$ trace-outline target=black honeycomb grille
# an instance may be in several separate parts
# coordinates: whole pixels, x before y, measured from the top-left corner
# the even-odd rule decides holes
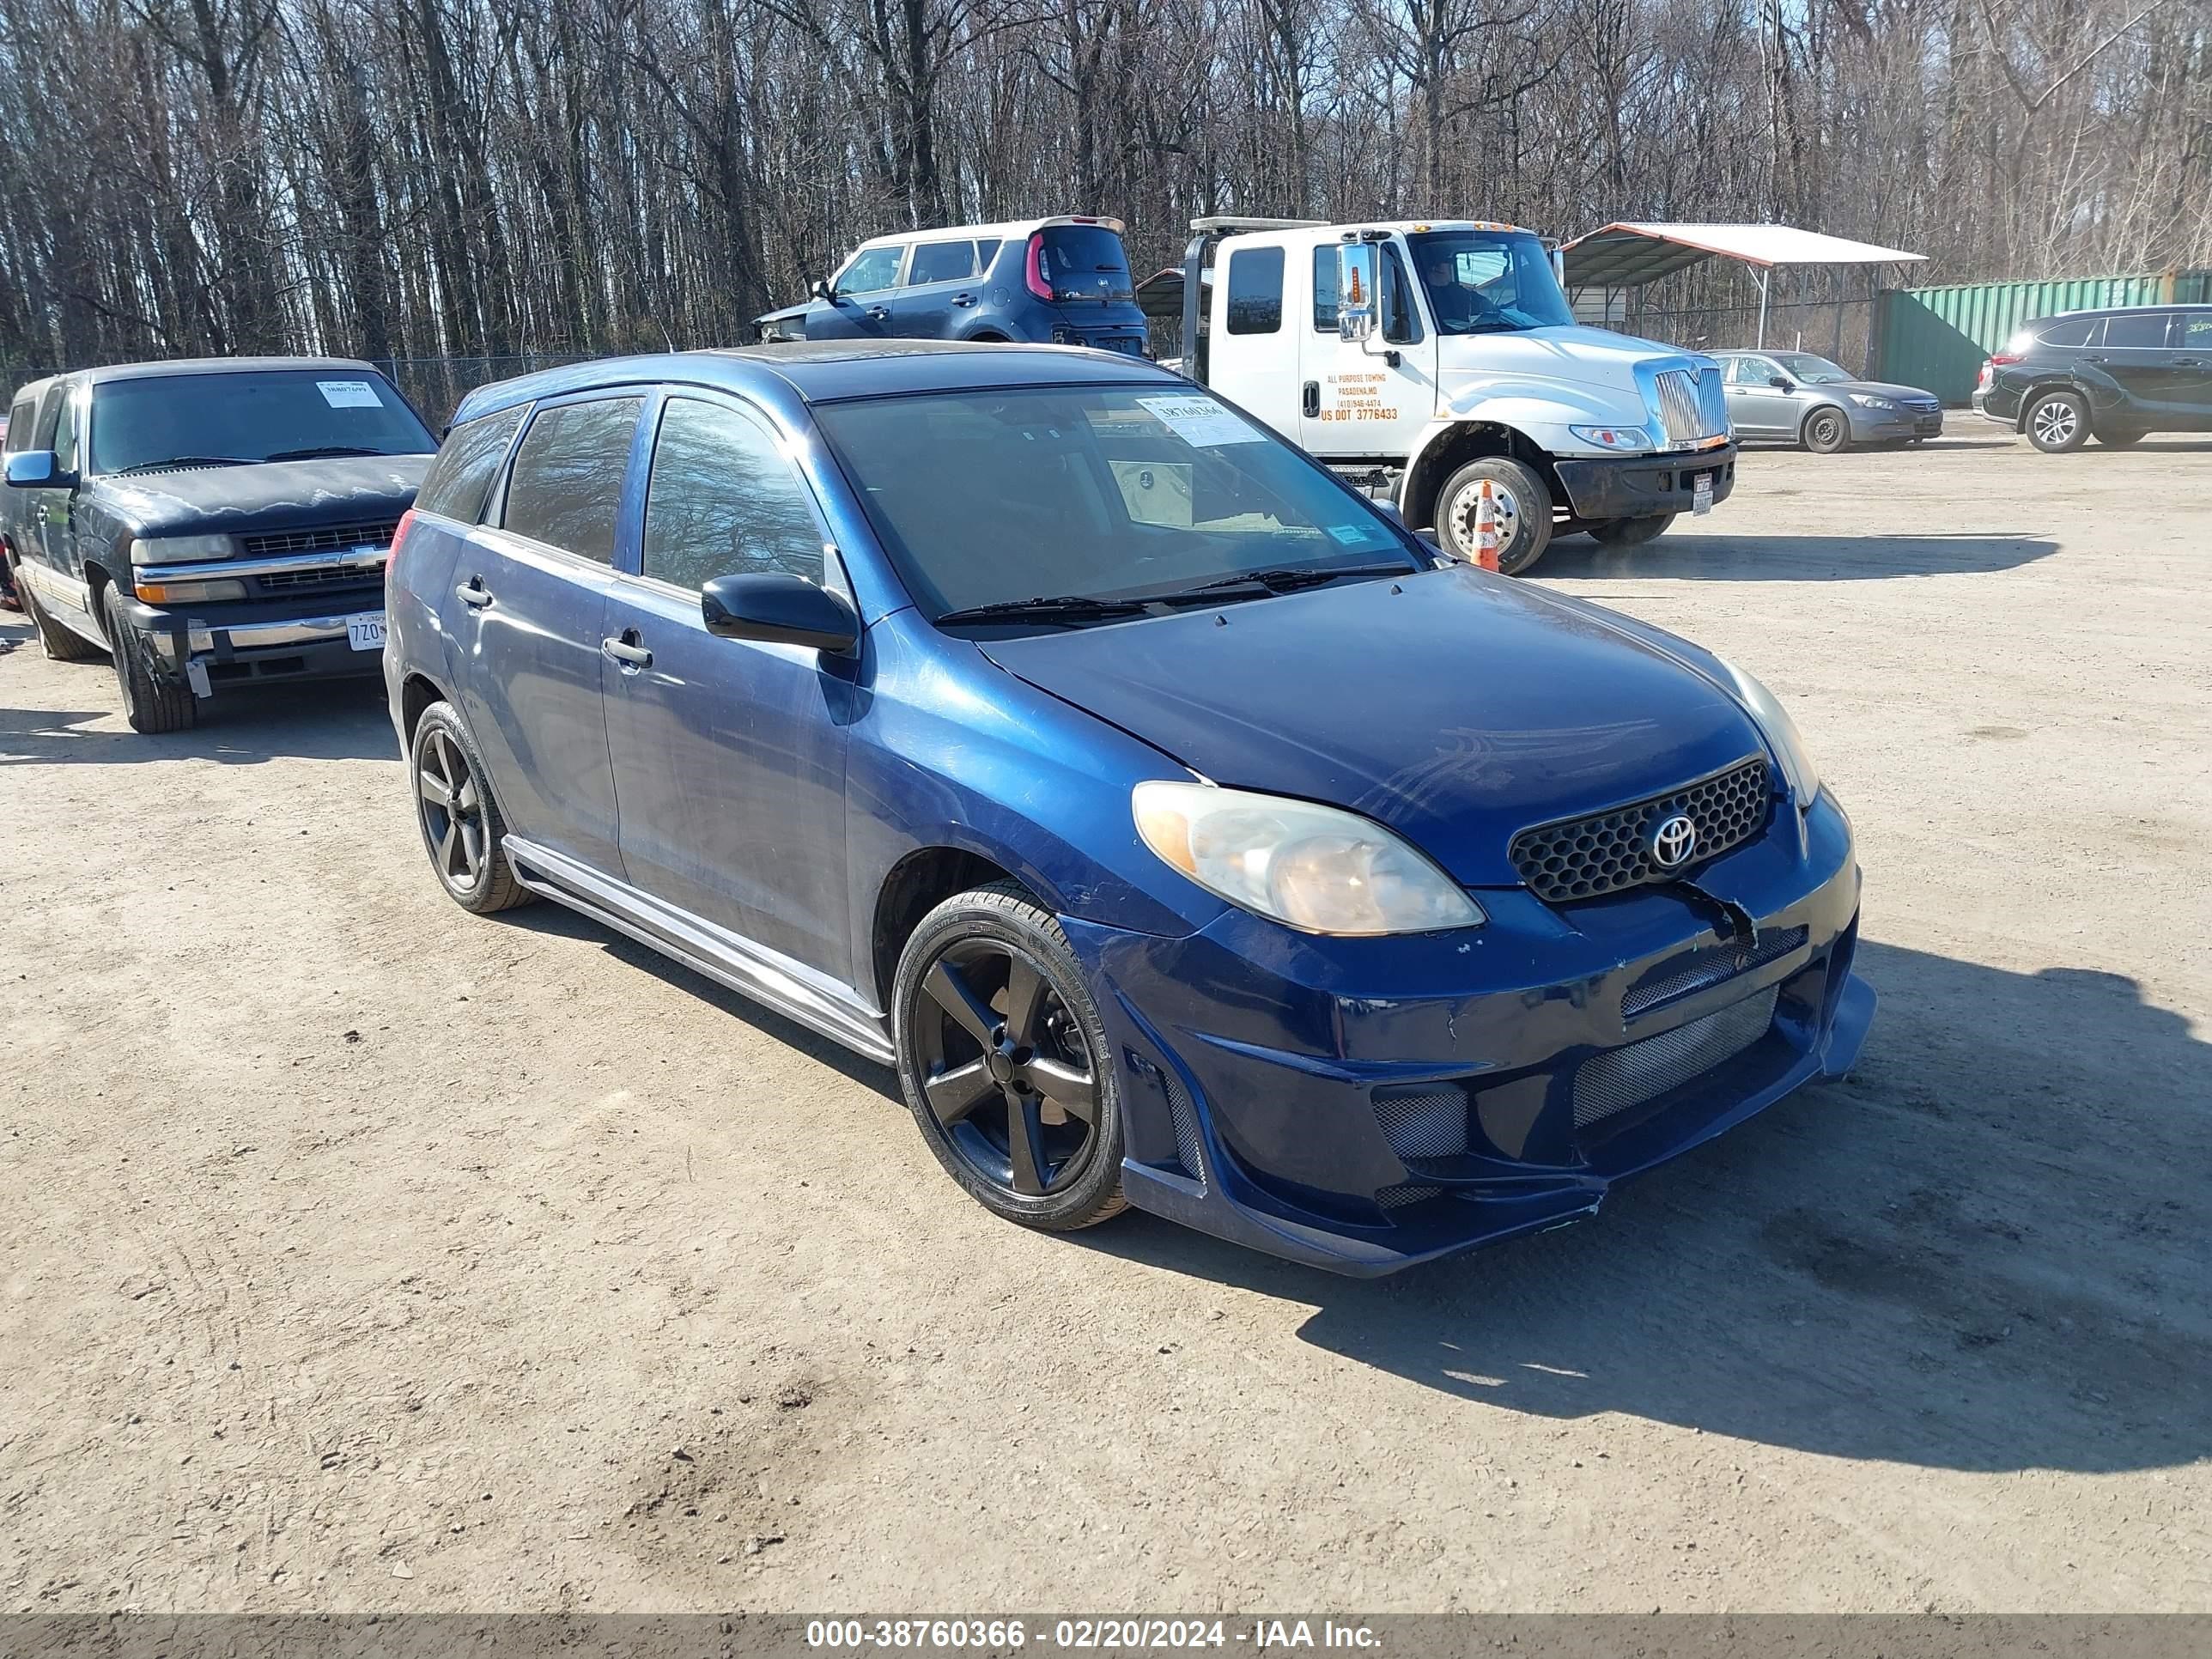
[[[1645,883],[1672,878],[1748,839],[1764,827],[1771,807],[1768,769],[1765,760],[1755,757],[1680,790],[1595,814],[1527,829],[1515,836],[1509,851],[1518,874],[1540,898],[1556,903],[1600,896]],[[1678,813],[1688,816],[1697,830],[1690,858],[1674,869],[1661,868],[1650,855],[1650,836],[1654,825]]]

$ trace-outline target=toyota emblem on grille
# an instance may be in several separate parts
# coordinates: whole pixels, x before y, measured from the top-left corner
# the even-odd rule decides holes
[[[1679,867],[1688,860],[1696,844],[1697,832],[1695,824],[1687,815],[1675,814],[1660,821],[1650,834],[1649,849],[1654,862],[1662,869],[1672,870]]]

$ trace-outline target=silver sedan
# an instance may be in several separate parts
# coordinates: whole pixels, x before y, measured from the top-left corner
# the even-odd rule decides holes
[[[1881,443],[1924,440],[1941,434],[1942,410],[1936,395],[1919,388],[1859,380],[1835,363],[1812,354],[1795,351],[1717,351],[1707,353],[1722,364],[1727,410],[1740,439],[1790,441],[1820,453],[1838,453],[1856,443]]]

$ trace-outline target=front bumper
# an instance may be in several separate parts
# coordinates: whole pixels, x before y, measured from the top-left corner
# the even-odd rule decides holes
[[[1705,450],[1636,456],[1568,458],[1553,463],[1574,518],[1587,522],[1691,512],[1696,474],[1713,473],[1713,500],[1717,505],[1732,494],[1738,451],[1733,443]]]
[[[1118,1062],[1127,1144],[1123,1186],[1131,1203],[1254,1249],[1346,1273],[1370,1275],[1590,1216],[1613,1184],[1713,1138],[1808,1082],[1842,1075],[1856,1059],[1875,1006],[1873,990],[1851,975],[1860,881],[1846,819],[1825,795],[1807,814],[1778,802],[1769,831],[1694,873],[1698,897],[1652,886],[1557,911],[1522,890],[1482,892],[1489,925],[1458,933],[1390,939],[1315,939],[1236,911],[1185,939],[1158,939],[1069,920],[1064,925],[1092,980]],[[1722,939],[1729,914],[1757,920],[1756,944]]]
[[[189,680],[195,692],[204,696],[228,686],[263,681],[365,676],[379,672],[380,652],[353,648],[350,621],[384,615],[381,587],[364,587],[317,595],[314,605],[304,608],[299,599],[164,607],[132,599],[122,606],[126,621],[147,641],[149,659],[158,672]]]
[[[1927,413],[1902,408],[1893,412],[1871,410],[1853,405],[1849,412],[1853,441],[1863,443],[1893,442],[1941,436],[1943,422],[1941,409]]]

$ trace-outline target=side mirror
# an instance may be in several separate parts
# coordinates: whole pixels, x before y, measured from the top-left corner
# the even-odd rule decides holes
[[[1380,256],[1378,247],[1373,243],[1351,242],[1340,244],[1337,249],[1338,283],[1338,313],[1340,341],[1362,343],[1372,336],[1376,326]]]
[[[66,488],[76,483],[75,477],[62,468],[56,454],[51,449],[21,452],[8,458],[5,468],[6,483],[9,486],[21,488]]]
[[[835,300],[834,291],[826,279],[817,278],[809,284],[808,293],[811,298],[827,301]]]
[[[1794,390],[1793,383],[1784,376],[1774,376],[1770,378],[1768,384],[1774,389],[1785,392]]]
[[[702,611],[708,632],[721,637],[799,645],[840,655],[851,652],[860,628],[856,614],[845,599],[800,577],[785,574],[730,574],[713,579],[702,589]]]

